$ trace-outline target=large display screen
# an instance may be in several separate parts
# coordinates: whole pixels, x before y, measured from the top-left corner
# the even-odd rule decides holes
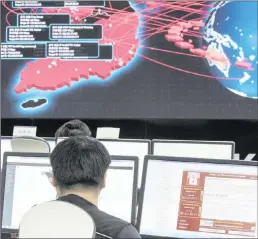
[[[67,1],[1,1],[1,75],[2,117],[7,118],[22,117],[41,118],[175,118],[230,119],[256,119],[258,91],[257,86],[257,1],[222,1],[81,1],[69,0]]]
[[[257,238],[257,187],[258,183],[257,166],[232,165],[208,163],[164,161],[149,160],[147,170],[144,193],[144,200],[140,203],[141,217],[137,219],[140,221],[139,231],[143,235],[176,238]]]

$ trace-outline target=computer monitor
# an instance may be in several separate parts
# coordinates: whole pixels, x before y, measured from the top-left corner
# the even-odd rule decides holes
[[[142,186],[141,185],[142,171],[144,159],[145,155],[147,155],[151,153],[151,141],[149,140],[126,139],[125,139],[99,139],[100,142],[106,147],[109,152],[110,155],[134,156],[135,156],[139,158],[139,168],[138,173],[139,171],[138,178],[138,187]],[[61,137],[57,139],[57,143],[61,142],[62,141],[68,137]]]
[[[146,156],[144,164],[142,187],[138,212],[137,227],[141,235],[174,238],[257,238],[257,187],[258,185],[257,162],[251,162],[228,160],[215,160],[190,158],[175,158],[152,156]]]
[[[4,161],[3,163],[1,192],[2,200],[1,206],[2,215],[0,215],[2,219],[2,227],[3,231],[6,229],[18,229],[21,218],[28,209],[39,203],[56,199],[56,193],[54,188],[46,175],[46,173],[51,171],[49,156],[49,154],[21,153],[4,153]]]
[[[46,137],[44,138],[49,144],[51,149],[51,153],[53,151],[56,145],[55,138],[51,137]]]
[[[235,143],[228,141],[207,141],[175,140],[152,140],[152,154],[159,156],[182,157],[199,158],[220,159],[233,159],[235,152]]]
[[[129,156],[112,156],[112,161],[107,173],[107,177],[106,186],[101,193],[99,203],[99,209],[105,212],[129,222],[134,224],[136,220],[137,194],[138,168],[138,158]]]
[[[4,151],[5,152],[11,152],[12,150],[11,143],[12,137],[6,137],[2,136],[1,139],[1,157],[0,161],[1,161],[0,165],[0,169],[2,168],[3,160]]]
[[[12,152],[11,141],[13,137],[11,136],[5,136],[1,137],[1,163],[0,165],[2,169],[3,157],[4,152]],[[51,149],[51,153],[52,152],[55,146],[56,145],[55,140],[56,139],[52,138],[48,137],[50,138],[42,138],[45,139],[49,144]]]
[[[51,174],[51,169],[49,157],[49,154],[25,153],[8,153],[10,152],[4,154],[4,160],[2,174],[1,191],[2,200],[0,206],[2,213],[0,216],[2,219],[2,229],[7,232],[18,229],[20,220],[26,211],[33,206],[42,202],[56,199],[56,193],[50,181],[49,174]],[[101,195],[99,205],[100,209],[130,222],[134,222],[136,217],[137,182],[138,168],[138,160],[134,157],[125,157],[121,156],[112,158],[112,162],[110,168],[107,173],[107,184]]]
[[[139,162],[138,187],[142,186],[141,185],[142,171],[144,159],[145,155],[147,155],[151,153],[151,141],[149,140],[137,140],[129,139],[131,140],[123,139],[99,139],[102,144],[106,147],[110,154],[111,155],[112,155],[135,156],[139,158]]]
[[[68,137],[59,137],[58,136],[57,141],[54,142],[57,144],[61,142],[64,140],[70,138]]]

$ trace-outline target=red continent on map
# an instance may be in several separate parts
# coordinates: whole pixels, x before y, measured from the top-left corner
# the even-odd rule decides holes
[[[97,76],[104,80],[110,76],[114,70],[119,69],[127,65],[132,59],[134,57],[139,46],[139,40],[136,36],[139,23],[138,13],[134,12],[120,12],[110,16],[108,19],[102,19],[95,22],[95,24],[103,24],[103,39],[99,41],[99,44],[113,44],[113,52],[114,56],[112,61],[76,60],[62,60],[54,58],[43,59],[39,59],[34,62],[30,62],[26,64],[26,68],[20,73],[20,81],[15,87],[15,93],[20,94],[34,88],[42,90],[54,90],[66,86],[71,86],[73,81],[78,81],[82,78],[88,79],[92,76]],[[71,18],[76,21],[77,17],[81,19],[82,18],[91,15],[93,9],[86,8],[86,9],[83,15],[81,11],[72,10]],[[63,9],[61,13],[71,13],[71,9],[65,11]],[[76,13],[80,12],[77,16]]]

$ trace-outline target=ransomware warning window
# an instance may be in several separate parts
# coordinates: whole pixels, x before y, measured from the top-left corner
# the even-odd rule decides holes
[[[257,176],[233,174],[212,173],[193,171],[184,171],[183,176],[177,224],[177,230],[201,232],[255,237],[257,228],[257,191],[253,190],[257,187]]]

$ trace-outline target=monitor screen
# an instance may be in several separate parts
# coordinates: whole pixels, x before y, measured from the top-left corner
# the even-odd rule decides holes
[[[145,155],[149,155],[149,151],[150,141],[146,140],[140,141],[134,140],[136,141],[118,140],[100,140],[102,144],[106,147],[109,152],[110,155],[134,156],[139,157],[138,183],[138,187],[140,188],[141,184],[142,172],[143,164]]]
[[[69,137],[59,137],[57,140],[57,144],[68,138]]]
[[[1,167],[2,169],[3,156],[4,152],[12,152],[11,142],[12,138],[13,137],[8,137],[4,138],[1,138]],[[54,138],[45,138],[45,139],[49,144],[51,149],[51,153],[52,152],[56,144],[55,145],[55,141]]]
[[[204,141],[172,141],[174,140],[168,141],[160,141],[156,140],[158,141],[153,141],[153,154],[159,156],[182,157],[198,158],[221,159],[233,159],[234,155],[234,142],[226,142]]]
[[[1,161],[0,159],[1,163],[0,167],[2,168],[3,160],[4,151],[5,152],[11,152],[12,150],[11,145],[10,141],[11,143],[11,138],[2,138],[1,136]]]
[[[113,160],[107,173],[107,177],[106,186],[101,193],[99,203],[99,209],[124,220],[130,222],[136,218],[131,215],[135,213],[134,202],[133,196],[136,200],[136,195],[137,189],[136,184],[134,188],[134,179],[135,181],[134,172],[134,161],[130,160],[126,161],[127,160],[119,161],[120,160],[115,161]]]
[[[143,196],[140,203],[138,228],[142,235],[181,238],[241,238],[245,237],[250,238],[257,238],[257,165],[253,166],[228,164],[223,164],[224,161],[219,164],[206,162],[191,162],[151,159],[146,166],[145,185]]]
[[[56,193],[54,188],[51,184],[46,174],[47,172],[51,171],[50,163],[47,157],[42,158],[36,157],[17,157],[12,156],[7,158],[7,163],[5,179],[3,182],[5,182],[4,201],[3,213],[2,222],[2,227],[8,229],[18,229],[19,225],[21,219],[24,214],[28,210],[35,205],[47,201],[54,200],[56,197]]]
[[[51,153],[54,149],[56,145],[55,139],[53,138],[45,138],[45,140],[49,143],[51,151]]]
[[[35,205],[45,201],[54,200],[56,197],[56,193],[54,188],[51,184],[51,167],[48,157],[18,156],[7,156],[6,173],[3,177],[3,183],[5,187],[3,204],[3,214],[2,227],[6,229],[18,229],[20,221],[25,212]],[[100,209],[106,212],[130,222],[135,216],[135,208],[136,192],[137,188],[135,184],[134,170],[135,170],[134,160],[112,160],[111,166],[107,173],[107,183],[106,188],[102,191],[99,204]]]

